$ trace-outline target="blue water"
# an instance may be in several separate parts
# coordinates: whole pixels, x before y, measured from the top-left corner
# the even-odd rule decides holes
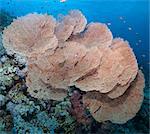
[[[33,12],[44,13],[48,13],[53,15],[53,16],[57,17],[58,14],[66,14],[69,10],[74,9],[78,9],[82,11],[85,15],[90,23],[91,21],[95,22],[112,23],[109,27],[113,33],[114,37],[121,37],[130,42],[130,44],[134,51],[138,60],[139,65],[145,74],[145,76],[148,80],[149,68],[149,22],[148,18],[149,14],[148,15],[149,10],[148,7],[149,3],[147,2],[150,0],[68,0],[64,3],[62,3],[58,0],[0,0],[0,9],[4,9],[10,13],[11,15],[20,16]],[[133,30],[129,30],[130,27]]]

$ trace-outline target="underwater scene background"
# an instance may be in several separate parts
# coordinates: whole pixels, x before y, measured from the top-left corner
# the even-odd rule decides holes
[[[149,0],[68,0],[64,1],[56,0],[0,0],[0,35],[2,34],[3,29],[11,23],[13,19],[27,14],[36,12],[39,13],[47,13],[57,18],[59,14],[66,14],[73,9],[77,9],[81,11],[86,17],[88,22],[99,22],[107,24],[113,34],[113,37],[121,37],[128,41],[130,45],[134,52],[138,62],[139,67],[144,74],[145,80],[144,96],[144,100],[142,106],[140,110],[135,117],[124,124],[114,124],[110,122],[99,123],[92,119],[91,123],[80,123],[73,117],[69,114],[69,110],[72,102],[78,104],[78,100],[82,95],[82,93],[77,94],[74,95],[77,100],[73,98],[71,103],[69,97],[62,101],[56,101],[48,100],[46,101],[34,98],[29,95],[25,83],[26,75],[21,71],[25,66],[25,61],[21,59],[16,58],[14,55],[12,56],[7,55],[2,43],[2,38],[0,37],[0,134],[5,134],[9,133],[16,134],[22,134],[26,133],[33,134],[41,134],[46,133],[51,134],[56,133],[75,134],[149,134],[149,117],[150,113],[149,100],[149,93],[150,88],[149,81],[149,67],[150,63],[149,56],[150,51],[149,46],[149,14],[150,10],[149,7],[150,5]],[[84,111],[82,108],[79,108],[79,113]],[[86,111],[88,116],[88,111]]]

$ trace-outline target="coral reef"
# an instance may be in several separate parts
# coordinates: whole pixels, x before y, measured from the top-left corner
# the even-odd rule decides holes
[[[11,66],[11,61],[7,58],[9,57],[3,56],[0,61],[0,65],[1,63],[0,68],[0,93],[3,94],[4,94],[7,88],[7,87],[11,87],[13,84],[14,78],[15,80],[15,75],[17,68],[12,65]]]
[[[4,55],[0,60],[1,61],[0,76],[1,76],[0,83],[0,117],[0,133],[12,133],[16,134],[29,133],[53,133],[61,131],[65,133],[72,133],[75,129],[76,125],[76,121],[71,115],[69,111],[71,107],[71,103],[70,103],[69,99],[67,99],[62,102],[55,102],[38,100],[32,97],[28,94],[26,84],[25,86],[24,62],[18,62],[22,59],[18,60],[17,58]]]
[[[15,53],[19,53],[27,57],[28,71],[27,81],[28,91],[34,97],[42,99],[47,99],[62,100],[66,97],[69,86],[75,86],[81,90],[87,92],[88,95],[92,93],[88,91],[97,91],[97,94],[101,97],[97,98],[98,102],[94,102],[89,105],[91,114],[98,122],[109,120],[115,123],[123,123],[135,116],[140,108],[143,98],[137,97],[139,93],[142,97],[144,84],[143,82],[136,93],[132,92],[132,82],[137,83],[134,79],[139,77],[138,72],[138,67],[136,59],[132,50],[127,42],[120,38],[113,39],[112,34],[105,24],[97,23],[92,23],[88,25],[86,31],[85,29],[87,21],[80,11],[76,10],[73,10],[58,23],[56,21],[52,16],[39,14],[30,14],[13,21],[3,32],[3,43],[7,51],[11,51]],[[122,114],[119,107],[110,110],[106,110],[108,114],[102,118],[101,107],[103,107],[103,103],[101,104],[102,99],[107,96],[111,99],[116,99],[112,101],[119,105],[118,99],[122,97],[123,108],[130,104],[128,99],[131,95],[138,98],[133,101],[135,106],[131,113],[127,108],[123,113],[129,113],[129,115]],[[117,111],[123,116],[115,116],[108,113],[114,112]],[[126,90],[132,93],[127,97],[123,98],[127,95]],[[74,114],[81,110],[76,108],[77,111],[74,110]],[[77,107],[72,98],[73,106]],[[87,103],[87,99],[84,99],[83,103]],[[15,30],[15,35],[10,34]],[[93,104],[96,105],[97,108],[93,108]],[[96,116],[95,115],[95,109],[97,109]],[[104,97],[100,96],[104,93]],[[134,89],[137,89],[136,85]]]
[[[61,133],[59,132],[66,133],[74,133],[75,131],[76,125],[77,123],[75,119],[73,119],[75,118],[71,116],[70,111],[71,107],[71,103],[67,97],[63,102],[57,103],[54,108],[53,107],[51,113],[54,113],[52,114],[55,118],[56,117],[57,120],[59,124],[57,125],[59,125],[57,129],[56,128],[56,133]]]
[[[6,133],[10,132],[13,126],[13,123],[12,116],[10,115],[11,114],[3,110],[0,110],[0,132],[3,133],[8,132]]]
[[[2,33],[0,31],[0,57],[4,55],[5,51],[5,50],[2,44]]]
[[[40,111],[42,112],[38,111],[41,109],[37,109],[38,107],[39,106],[34,106],[33,107],[34,103],[29,105],[29,104],[24,105],[20,104],[16,105],[10,102],[10,103],[7,104],[7,109],[10,110],[13,117],[14,126],[12,130],[15,133],[21,134],[24,133],[42,133],[54,133],[54,131],[57,126],[57,121],[53,118],[49,117],[47,113],[43,111],[44,112]],[[29,115],[30,116],[32,117],[29,119],[27,119]],[[37,115],[33,115],[33,113],[35,114]]]
[[[127,41],[120,38],[113,39],[112,33],[105,24],[97,23],[93,23],[87,24],[87,21],[84,15],[78,10],[72,10],[58,22],[52,16],[45,14],[39,14],[35,13],[20,17],[13,21],[9,26],[4,29],[2,37],[3,39],[3,44],[7,51],[7,55],[2,54],[0,60],[0,133],[12,133],[16,134],[29,133],[29,134],[36,133],[50,134],[59,133],[69,134],[80,133],[92,133],[96,134],[100,133],[104,134],[127,133],[148,133],[149,121],[148,119],[149,115],[149,96],[144,96],[143,92],[144,82],[144,77],[138,66],[135,56]],[[132,118],[136,115],[136,118]]]

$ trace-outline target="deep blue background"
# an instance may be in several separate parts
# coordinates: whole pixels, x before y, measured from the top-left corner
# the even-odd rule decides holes
[[[143,71],[145,74],[145,76],[148,84],[149,72],[149,67],[150,63],[149,58],[149,15],[148,13],[150,12],[148,8],[149,3],[147,2],[150,0],[68,0],[64,3],[60,3],[59,0],[0,0],[0,9],[4,9],[10,13],[11,15],[20,16],[33,12],[43,13],[47,13],[51,14],[56,17],[59,14],[66,14],[69,10],[74,9],[78,9],[82,11],[84,13],[88,20],[88,22],[92,22],[91,21],[95,22],[112,23],[109,26],[115,38],[116,37],[121,37],[129,41],[131,46],[133,49],[138,60],[139,66]],[[129,30],[129,26],[131,29],[133,30]]]

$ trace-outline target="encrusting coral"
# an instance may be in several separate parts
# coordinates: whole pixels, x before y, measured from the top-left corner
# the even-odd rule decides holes
[[[26,79],[26,83],[28,87],[28,92],[36,98],[47,100],[47,99],[58,100],[62,100],[66,97],[69,86],[74,86],[87,93],[83,95],[84,103],[90,102],[89,108],[94,118],[99,122],[109,120],[115,123],[124,123],[128,120],[134,117],[140,108],[143,98],[144,79],[140,71],[139,73],[138,65],[134,54],[127,41],[120,38],[113,39],[112,33],[105,24],[97,23],[91,23],[87,25],[87,21],[84,15],[79,10],[71,10],[69,14],[63,17],[61,21],[57,22],[52,16],[39,14],[29,14],[23,17],[20,17],[13,21],[11,25],[4,29],[3,34],[3,43],[8,53],[10,51],[21,54],[27,58],[28,70],[28,74]],[[89,95],[93,95],[94,98],[90,99]]]

